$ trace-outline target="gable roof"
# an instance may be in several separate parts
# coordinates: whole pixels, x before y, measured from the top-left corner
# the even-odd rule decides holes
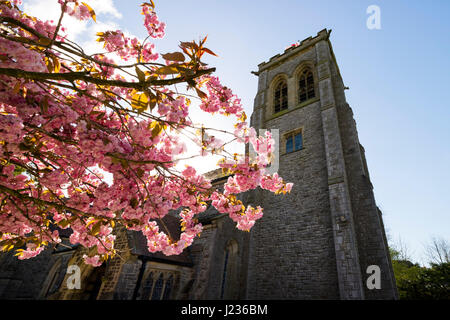
[[[128,241],[132,254],[137,255],[146,260],[171,264],[173,264],[191,267],[193,266],[192,258],[191,257],[189,248],[186,248],[181,254],[177,255],[172,255],[168,256],[160,252],[150,253],[147,247],[147,241],[146,237],[141,233],[143,232],[127,230]],[[167,214],[162,220],[164,224],[175,239],[179,239],[181,232],[179,219],[177,217]],[[163,228],[161,222],[157,222],[159,227]]]

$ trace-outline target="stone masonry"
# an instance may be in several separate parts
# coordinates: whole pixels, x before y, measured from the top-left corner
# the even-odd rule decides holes
[[[278,130],[279,175],[295,185],[290,194],[278,195],[258,189],[239,196],[245,205],[261,205],[264,209],[264,217],[258,221],[249,233],[238,230],[232,220],[210,207],[198,217],[204,228],[202,235],[181,255],[168,257],[147,252],[144,236],[122,229],[118,234],[116,245],[123,253],[98,269],[84,265],[81,261],[85,249],[76,246],[49,248],[36,258],[26,261],[19,261],[10,253],[0,255],[0,299],[117,299],[122,300],[141,299],[397,299],[397,292],[385,234],[381,212],[376,205],[364,151],[360,143],[352,110],[346,101],[343,82],[329,38],[331,31],[324,29],[314,37],[310,37],[259,65],[259,70],[253,73],[258,76],[258,90],[255,97],[251,125],[257,129]],[[299,103],[299,74],[305,70],[311,70],[314,82],[314,96]],[[274,113],[275,88],[279,81],[287,81],[287,109]],[[69,265],[80,265],[81,288],[74,290],[66,286],[70,276],[67,271]],[[381,273],[381,289],[369,289],[367,267],[377,265]],[[288,136],[301,132],[303,143],[299,150],[288,152],[286,147]],[[227,179],[219,170],[207,174],[215,186],[221,188]],[[166,221],[173,234],[179,232],[179,223],[174,214]]]
[[[319,32],[316,37],[306,39],[298,46],[287,49],[283,54],[274,56],[268,62],[260,64],[258,72],[259,81],[251,123],[253,127],[261,129],[278,129],[280,137],[280,174],[285,180],[295,182],[291,195],[280,198],[263,191],[255,191],[258,201],[265,209],[265,215],[262,221],[255,226],[251,234],[247,294],[247,298],[254,299],[268,298],[277,299],[397,299],[397,294],[380,211],[376,206],[367,170],[363,148],[359,143],[353,114],[345,99],[344,86],[329,38],[331,32],[325,29]],[[316,96],[312,99],[298,104],[298,74],[306,67],[313,71]],[[288,87],[288,109],[274,114],[273,97],[274,86],[279,79],[286,79]],[[303,136],[303,149],[290,153],[285,153],[283,135],[299,128]],[[369,290],[366,284],[367,275],[366,270],[369,265],[378,265],[381,270],[381,289]]]

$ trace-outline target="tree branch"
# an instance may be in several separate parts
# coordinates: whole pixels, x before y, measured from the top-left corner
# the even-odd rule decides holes
[[[189,77],[177,77],[172,79],[152,80],[141,82],[129,82],[118,80],[107,80],[88,76],[89,72],[79,72],[57,73],[36,72],[10,68],[0,68],[0,74],[12,77],[40,81],[48,80],[67,81],[71,82],[73,81],[80,80],[98,85],[111,86],[130,88],[138,90],[143,90],[151,86],[165,86],[185,82],[189,79],[193,79],[201,76],[207,74],[214,72],[217,69],[213,68],[198,70],[195,74]]]

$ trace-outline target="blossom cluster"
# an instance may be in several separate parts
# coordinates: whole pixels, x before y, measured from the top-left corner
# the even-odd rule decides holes
[[[58,0],[58,2],[61,6],[63,10],[64,7],[64,12],[71,16],[72,16],[80,20],[86,20],[90,18],[91,14],[88,7],[82,3],[81,2],[80,4],[78,0]]]
[[[243,112],[241,101],[237,96],[233,94],[231,89],[227,88],[226,86],[222,86],[218,77],[210,76],[204,76],[199,79],[200,83],[204,83],[208,92],[207,98],[202,100],[202,103],[200,104],[200,108],[205,111],[211,113],[219,112],[221,114],[227,115],[231,114],[238,115]]]
[[[121,30],[117,30],[113,31],[109,31],[98,33],[104,43],[104,47],[107,51],[111,53],[115,53],[123,60],[127,61],[131,58],[136,58],[141,57],[143,62],[147,62],[156,61],[159,56],[155,51],[155,45],[152,43],[147,43],[142,46],[137,38],[133,37],[126,37]]]
[[[144,26],[145,26],[147,30],[149,35],[153,38],[160,38],[164,37],[165,33],[165,28],[166,24],[164,22],[160,22],[158,17],[151,6],[148,4],[144,4],[143,3],[141,12],[144,16]]]
[[[222,85],[217,77],[204,75],[194,80],[199,89],[206,88],[201,97],[200,107],[204,112],[236,117],[234,136],[241,143],[250,143],[257,154],[251,161],[245,156],[224,159],[218,166],[230,174],[222,192],[213,188],[210,181],[190,166],[181,171],[176,168],[177,157],[187,152],[182,137],[183,130],[192,126],[189,115],[193,106],[187,98],[168,89],[154,86],[141,93],[131,88],[135,83],[126,81],[119,73],[112,59],[100,54],[88,58],[81,52],[79,62],[73,62],[75,46],[71,46],[69,59],[61,54],[65,47],[60,45],[57,51],[52,48],[49,39],[64,42],[54,22],[32,18],[10,3],[0,1],[0,14],[20,22],[7,36],[0,36],[0,68],[18,69],[41,74],[89,74],[93,80],[26,80],[0,73],[0,132],[0,250],[16,249],[19,259],[30,259],[42,252],[47,245],[62,242],[58,230],[71,229],[70,243],[79,244],[87,250],[83,257],[86,263],[97,266],[116,253],[115,243],[117,226],[141,232],[146,237],[148,250],[152,252],[160,251],[167,255],[180,254],[203,231],[197,217],[211,205],[222,213],[227,213],[240,230],[249,230],[264,213],[261,207],[245,206],[236,196],[240,193],[259,187],[277,193],[287,193],[293,187],[276,174],[270,175],[265,172],[274,151],[275,142],[269,131],[260,137],[248,125],[240,99],[228,88]],[[136,38],[125,36],[121,30],[102,32],[100,36],[107,51],[116,53],[124,60],[141,56],[138,62],[143,64],[157,60],[159,56],[152,43],[141,45]],[[143,4],[144,24],[152,38],[161,38],[164,34],[165,24],[159,20],[151,5]],[[66,13],[80,19],[92,17],[92,9],[74,0],[58,0]],[[180,220],[180,236],[176,239],[164,228],[163,218],[175,212]],[[202,132],[202,141],[207,147],[201,152],[214,153],[224,144],[221,140]],[[133,100],[142,99],[148,103],[150,98],[158,100],[145,114],[123,106],[126,102],[133,107]],[[34,31],[30,33],[21,28],[22,24]],[[105,173],[111,177],[107,184]]]

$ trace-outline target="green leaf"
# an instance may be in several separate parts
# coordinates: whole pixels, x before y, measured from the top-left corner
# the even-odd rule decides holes
[[[54,55],[52,55],[51,58],[53,62],[54,70],[55,73],[59,73],[60,69],[61,66],[58,58]]]
[[[196,87],[195,88],[195,89],[198,95],[201,99],[203,99],[207,98],[207,95],[202,91]]]

